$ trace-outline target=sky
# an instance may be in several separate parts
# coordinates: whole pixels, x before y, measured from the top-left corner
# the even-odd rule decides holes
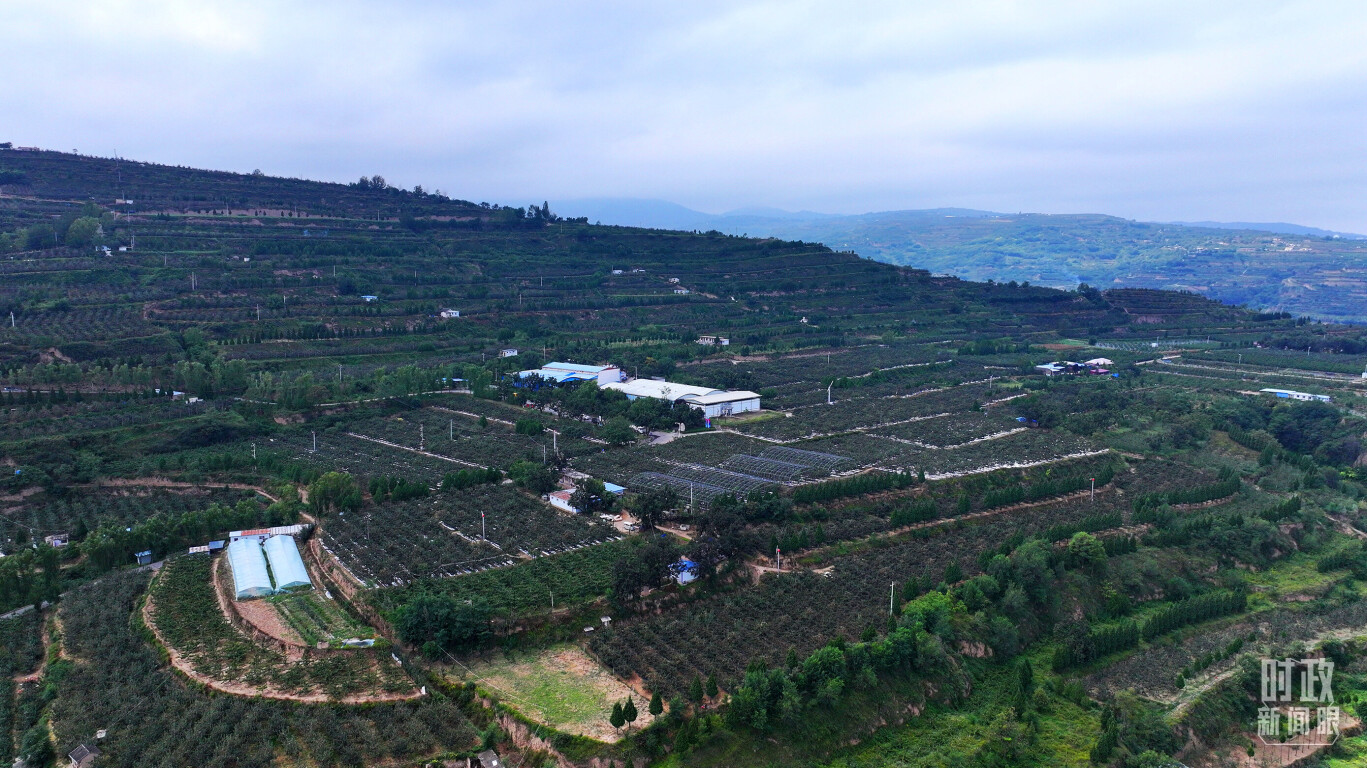
[[[511,204],[593,197],[658,198],[712,213],[752,206],[843,213],[955,206],[1012,212],[1107,213],[1142,220],[1286,221],[1344,231],[1367,232],[1367,8],[1360,0],[1310,2],[1114,0],[827,2],[408,2],[3,0],[0,17],[0,141],[181,165],[338,181],[379,173],[394,185],[439,190],[455,198]]]

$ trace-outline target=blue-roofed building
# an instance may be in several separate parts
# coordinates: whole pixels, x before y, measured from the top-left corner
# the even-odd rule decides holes
[[[609,482],[604,481],[604,487],[607,492],[617,495],[621,495],[626,491],[625,487]]]
[[[527,378],[535,376],[561,383],[573,381],[594,381],[601,386],[610,383],[620,382],[623,378],[623,373],[620,368],[610,365],[588,365],[560,362],[552,362],[538,369],[522,371],[518,374],[518,378]]]
[[[227,548],[227,556],[231,567],[234,585],[234,599],[240,600],[271,595],[275,592],[268,571],[266,558],[262,548],[255,539],[243,538],[232,542]]]
[[[697,580],[697,563],[686,558],[682,558],[678,561],[670,566],[670,570],[676,582],[682,586]]]

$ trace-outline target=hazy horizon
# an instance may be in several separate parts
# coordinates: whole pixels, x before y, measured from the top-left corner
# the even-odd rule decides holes
[[[453,8],[430,2],[323,4],[130,2],[102,0],[76,7],[21,0],[0,6],[0,59],[15,76],[0,85],[7,118],[1,141],[172,164],[346,182],[377,172],[397,186],[421,185],[459,198],[522,205],[533,201],[601,197],[661,199],[705,212],[760,207],[844,214],[951,207],[1048,213],[1094,212],[1147,221],[1287,222],[1345,232],[1367,232],[1367,144],[1361,139],[1367,87],[1367,7],[1345,3],[1276,2],[1191,4],[1122,2],[967,3],[948,8],[714,3],[658,8],[602,3],[478,4]]]

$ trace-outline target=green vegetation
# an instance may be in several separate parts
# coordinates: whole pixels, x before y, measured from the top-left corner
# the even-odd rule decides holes
[[[281,753],[289,759],[359,767],[372,764],[376,758],[407,760],[471,748],[477,734],[457,702],[439,693],[411,702],[363,706],[311,705],[208,693],[179,680],[130,620],[150,578],[145,572],[111,575],[74,593],[62,604],[63,650],[72,657],[61,676],[52,679],[56,696],[50,706],[58,753],[65,754],[111,722],[123,722],[120,738],[100,745],[107,765],[191,764],[217,767],[273,765]]]
[[[412,682],[392,666],[380,662],[373,651],[364,650],[289,662],[283,654],[256,645],[227,621],[210,584],[211,560],[202,554],[173,558],[159,573],[150,593],[153,604],[151,620],[170,648],[186,658],[195,671],[213,680],[238,682],[286,693],[302,694],[323,693],[334,699],[373,691],[402,692],[411,690]],[[227,563],[218,563],[226,573]]]
[[[141,212],[107,200],[106,161],[47,153],[0,153],[0,171],[22,188],[0,208],[0,296],[16,320],[0,337],[0,551],[0,610],[57,598],[65,657],[49,656],[42,683],[18,685],[5,708],[13,752],[68,749],[108,726],[111,764],[266,765],[411,764],[494,745],[533,766],[556,756],[512,745],[494,713],[522,722],[542,748],[576,764],[805,765],[1151,765],[1181,751],[1190,725],[1211,749],[1240,749],[1242,670],[1255,653],[1295,654],[1363,626],[1367,487],[1361,467],[1367,337],[1361,329],[1256,313],[1182,293],[963,282],[798,242],[596,226],[557,218],[545,205],[504,209],[389,188],[381,178],[338,186],[130,164],[124,176]],[[216,604],[207,557],[181,553],[235,529],[294,522],[307,512],[329,592],[270,597],[282,622],[310,645],[361,637],[394,638],[385,650],[324,648],[295,661],[237,631]],[[703,423],[700,410],[582,384],[515,377],[551,360],[614,365],[633,376],[762,393],[760,416]],[[151,622],[194,673],[242,687],[208,696],[172,671],[139,624],[142,598],[151,599]],[[1033,366],[1056,357],[1112,359],[1106,375],[1040,376]],[[424,688],[421,699],[351,709],[337,698]],[[30,671],[37,615],[15,637],[14,674]],[[144,550],[168,562],[159,576],[124,572]],[[1268,386],[1330,395],[1328,404],[1256,394]],[[584,514],[565,513],[542,497],[562,487]],[[334,700],[293,707],[249,693]],[[730,347],[697,344],[698,335],[722,333]],[[484,672],[454,684],[462,664]]]
[[[290,628],[294,630],[307,645],[315,646],[321,643],[329,646],[341,647],[344,640],[375,638],[374,629],[354,619],[333,600],[325,598],[315,590],[297,593],[274,596],[267,599],[282,617]]]

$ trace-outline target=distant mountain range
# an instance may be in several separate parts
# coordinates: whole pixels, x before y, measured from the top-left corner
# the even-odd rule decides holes
[[[956,208],[896,211],[843,215],[750,208],[712,215],[660,200],[600,198],[553,203],[556,214],[588,217],[589,221],[636,227],[709,231],[822,243],[833,249],[853,251],[867,258],[978,280],[1014,281],[1068,288],[1084,282],[1099,287],[1137,287],[1188,290],[1230,303],[1336,321],[1367,322],[1367,236],[1284,223],[1198,222],[1145,223],[1100,214],[1015,214]]]
[[[728,231],[736,226],[754,223],[760,225],[775,222],[830,222],[841,219],[883,218],[926,219],[946,217],[969,218],[998,218],[1019,215],[963,208],[944,208],[888,211],[854,215],[799,211],[795,212],[771,207],[746,207],[718,214],[710,214],[664,200],[636,198],[586,198],[562,201],[556,204],[556,212],[568,216],[586,216],[592,222],[614,225],[664,229],[682,229],[715,228],[719,231]],[[1367,235],[1329,230],[1284,222],[1262,222],[1175,221],[1159,223],[1192,228],[1255,231],[1281,234],[1361,240],[1367,240]]]

